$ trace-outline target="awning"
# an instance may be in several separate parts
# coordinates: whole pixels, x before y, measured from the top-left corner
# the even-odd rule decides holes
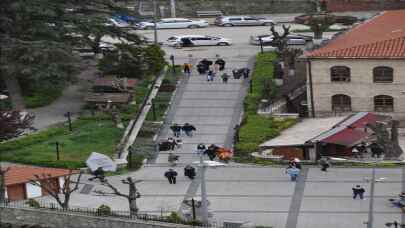
[[[309,140],[309,142],[321,142],[340,145],[350,147],[360,142],[370,136],[372,132],[369,130],[367,131],[366,125],[375,123],[377,121],[387,119],[387,117],[367,112],[359,112],[348,117],[340,122],[334,126],[329,130],[324,132],[317,136]]]

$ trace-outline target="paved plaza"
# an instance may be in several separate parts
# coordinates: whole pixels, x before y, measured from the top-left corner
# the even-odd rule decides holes
[[[265,225],[277,228],[322,228],[326,227],[347,228],[365,228],[368,221],[376,228],[382,228],[386,222],[405,221],[399,209],[391,207],[387,199],[397,196],[404,188],[405,172],[401,169],[357,169],[331,168],[326,174],[317,167],[304,167],[298,182],[290,182],[284,167],[263,167],[230,163],[227,167],[208,169],[206,175],[208,196],[210,204],[209,209],[213,215],[212,219],[220,225],[224,220],[250,222],[256,225]],[[192,181],[183,175],[183,166],[199,159],[195,151],[197,143],[214,144],[231,147],[234,125],[239,121],[244,93],[246,93],[247,81],[231,79],[227,84],[223,84],[218,76],[213,83],[208,83],[204,75],[198,75],[194,68],[192,76],[182,80],[178,87],[171,109],[165,122],[165,127],[158,139],[165,139],[172,135],[168,128],[173,123],[181,124],[188,122],[196,126],[197,130],[193,138],[182,136],[185,144],[174,152],[180,156],[180,163],[174,168],[179,174],[176,185],[170,185],[163,174],[169,167],[167,161],[168,152],[161,152],[156,160],[136,172],[121,176],[108,177],[111,183],[124,193],[129,188],[120,181],[129,175],[143,181],[137,185],[141,194],[138,204],[141,212],[157,214],[180,211],[182,200],[188,197],[198,197],[200,184],[198,177]],[[250,60],[260,49],[248,44],[249,35],[268,33],[268,28],[259,27],[253,28],[213,28],[207,29],[159,31],[159,39],[162,41],[175,34],[196,34],[219,35],[234,38],[235,45],[228,47],[213,47],[176,49],[165,47],[167,56],[174,54],[176,65],[191,61],[194,67],[203,57],[214,61],[217,54],[227,62],[225,71],[231,75],[231,69],[250,66]],[[95,190],[109,190],[95,181],[87,181],[88,176],[84,176],[80,190],[72,195],[71,205],[75,206],[95,208],[103,204],[111,206],[113,210],[121,210],[128,211],[128,203],[125,198],[98,195]],[[359,183],[366,189],[365,200],[353,200],[351,188]],[[374,173],[376,179],[384,177],[385,181],[375,183],[374,188],[368,180],[372,179]],[[145,35],[151,38],[154,32],[144,31]]]

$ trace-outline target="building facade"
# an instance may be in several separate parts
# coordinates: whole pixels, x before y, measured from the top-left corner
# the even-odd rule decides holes
[[[401,119],[405,119],[405,29],[402,22],[405,17],[405,9],[395,11],[387,11],[339,36],[324,46],[320,48],[305,54],[307,61],[307,92],[308,108],[310,116],[317,117],[340,115],[358,112],[375,112],[389,115]]]

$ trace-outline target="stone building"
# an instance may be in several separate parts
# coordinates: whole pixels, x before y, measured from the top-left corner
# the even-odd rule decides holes
[[[349,31],[337,37],[324,46],[311,52],[305,54],[307,62],[307,82],[308,108],[310,116],[317,117],[346,114],[354,112],[376,112],[388,114],[401,119],[405,118],[405,26],[403,22],[405,15],[405,10],[397,10],[395,11],[387,11],[355,27]]]

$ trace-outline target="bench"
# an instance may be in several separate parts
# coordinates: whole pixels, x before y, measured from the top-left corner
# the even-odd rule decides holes
[[[209,11],[196,11],[196,13],[198,17],[205,16],[221,16],[224,14],[220,11],[213,10]]]

